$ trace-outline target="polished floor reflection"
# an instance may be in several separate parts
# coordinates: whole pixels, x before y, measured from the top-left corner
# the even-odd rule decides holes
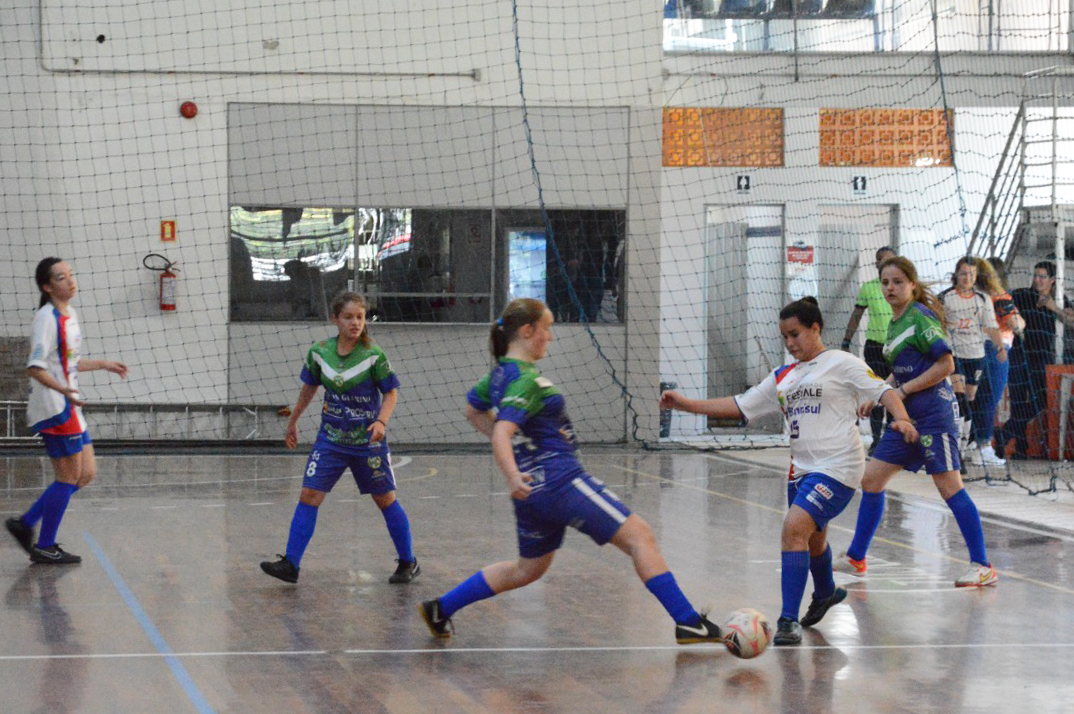
[[[59,536],[65,548],[84,557],[81,566],[33,566],[9,537],[0,546],[0,687],[3,713],[334,712],[568,714],[635,712],[907,712],[1069,712],[1074,698],[1074,532],[986,518],[985,538],[1002,581],[980,592],[951,586],[967,561],[956,523],[942,504],[919,498],[891,498],[873,551],[868,579],[847,579],[852,594],[794,648],[772,649],[753,661],[737,660],[721,648],[675,645],[671,621],[637,579],[625,555],[572,532],[546,578],[530,587],[473,605],[454,616],[455,638],[434,642],[416,612],[419,601],[438,595],[481,566],[516,554],[513,518],[501,479],[486,455],[413,453],[397,448],[399,496],[410,516],[422,574],[411,585],[388,585],[395,563],[390,539],[375,505],[344,480],[325,502],[296,586],[262,575],[257,563],[283,551],[300,481],[304,455],[237,455],[99,456],[99,482],[75,496]],[[774,620],[779,610],[779,542],[785,491],[781,467],[714,454],[587,449],[585,464],[652,525],[675,575],[689,598],[719,614],[744,606],[756,607]],[[14,455],[0,459],[0,510],[5,518],[23,510],[52,478],[46,459]],[[857,500],[833,525],[833,548],[846,548]]]

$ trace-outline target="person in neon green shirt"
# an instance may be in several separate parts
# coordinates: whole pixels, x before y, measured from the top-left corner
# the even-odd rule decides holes
[[[866,310],[869,314],[863,358],[867,364],[880,378],[886,379],[891,370],[883,358],[883,349],[892,315],[892,309],[885,299],[878,277],[864,283],[861,287],[842,342],[842,350],[850,352],[852,339]],[[873,440],[869,450],[870,456],[879,440],[884,426],[885,410],[879,406],[870,413],[870,424]],[[897,255],[894,249],[887,245],[877,250],[875,255],[877,270],[884,261]]]

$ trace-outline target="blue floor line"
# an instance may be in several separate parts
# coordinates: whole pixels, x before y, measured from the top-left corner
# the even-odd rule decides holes
[[[215,714],[215,711],[209,704],[194,682],[179,658],[175,657],[172,650],[139,603],[137,599],[96,541],[87,533],[83,533],[83,537],[106,572],[117,590],[155,647],[165,658],[175,678],[200,714]]]

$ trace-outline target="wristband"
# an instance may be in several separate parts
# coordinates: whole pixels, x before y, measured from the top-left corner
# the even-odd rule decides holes
[[[386,429],[386,424],[383,420],[377,419],[372,422],[373,423],[381,423],[384,428]]]
[[[844,339],[841,344],[842,349],[845,351],[849,351],[849,350],[851,346],[851,340]]]

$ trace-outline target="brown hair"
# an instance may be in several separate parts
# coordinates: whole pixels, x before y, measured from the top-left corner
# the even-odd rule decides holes
[[[908,258],[897,256],[886,260],[881,264],[879,272],[882,274],[887,267],[895,267],[903,273],[909,281],[914,284],[912,300],[923,304],[936,314],[941,326],[945,326],[945,315],[942,303],[938,297],[922,284],[917,274],[915,265]]]
[[[956,263],[955,269],[951,277],[952,286],[957,286],[957,275],[958,271],[962,265],[966,265],[979,272],[979,268],[977,262],[977,258],[970,256],[962,256]]]
[[[331,305],[331,315],[333,319],[337,318],[346,306],[351,303],[356,303],[364,310],[368,310],[368,306],[366,301],[363,296],[355,292],[347,291],[342,291],[333,298]],[[372,341],[369,335],[369,324],[367,319],[359,336],[358,341],[365,347],[369,347]]]
[[[494,358],[501,358],[507,353],[509,345],[523,326],[534,324],[540,320],[547,308],[542,301],[531,298],[515,298],[505,308],[499,319],[491,325],[490,334],[490,349]]]

